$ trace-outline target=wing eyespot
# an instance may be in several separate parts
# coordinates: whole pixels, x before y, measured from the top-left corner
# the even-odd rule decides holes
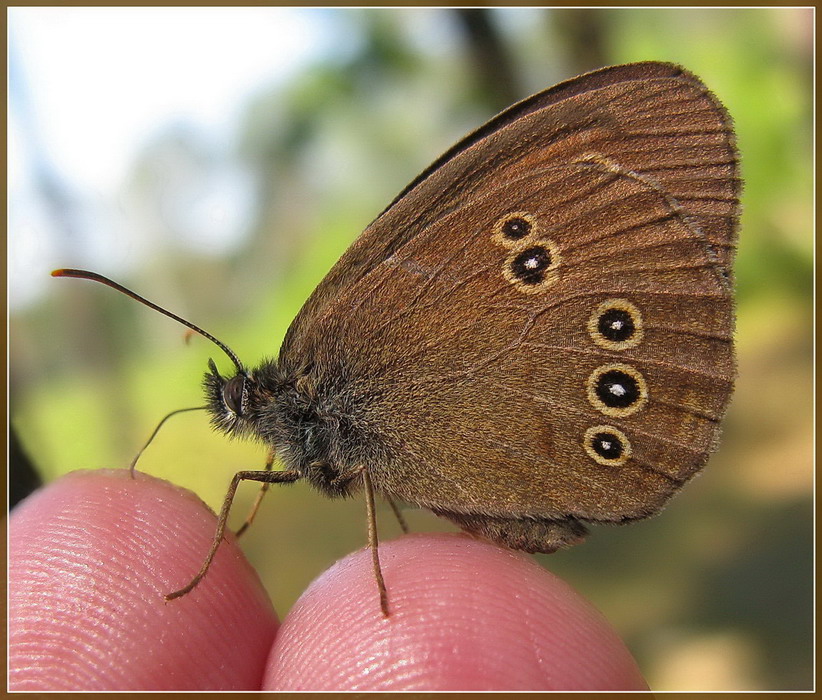
[[[553,284],[558,280],[559,255],[555,243],[546,239],[540,239],[535,241],[527,240],[509,252],[503,267],[503,277],[519,291],[529,294],[540,293]]]
[[[626,299],[607,299],[599,305],[589,319],[587,326],[588,332],[594,342],[599,346],[608,350],[620,351],[636,347],[643,340],[643,316],[637,307]]]
[[[521,241],[533,239],[539,230],[536,219],[532,214],[519,211],[506,214],[498,219],[495,223],[492,232],[492,241],[498,245],[508,248],[516,247]]]
[[[589,457],[602,466],[614,467],[624,465],[632,455],[632,445],[624,432],[610,425],[598,425],[587,428],[583,440],[583,446]]]
[[[638,370],[628,364],[610,364],[599,367],[592,372],[587,381],[587,394],[589,402],[596,410],[605,415],[615,417],[625,417],[633,414],[642,409],[647,401],[648,395],[647,385],[643,376]]]

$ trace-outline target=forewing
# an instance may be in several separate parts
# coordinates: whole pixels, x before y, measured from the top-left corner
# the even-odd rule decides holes
[[[626,169],[651,176],[683,206],[715,250],[720,262],[730,270],[734,246],[739,182],[731,122],[723,107],[696,77],[674,64],[647,62],[607,68],[561,83],[510,107],[450,149],[415,179],[357,239],[315,290],[291,325],[282,348],[284,355],[300,353],[305,330],[327,305],[333,305],[337,297],[433,224],[469,200],[482,195],[488,188],[546,164],[566,164],[587,152],[596,152],[614,160]]]

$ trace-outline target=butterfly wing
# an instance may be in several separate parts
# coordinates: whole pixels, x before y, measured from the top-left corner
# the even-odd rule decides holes
[[[495,128],[479,130],[386,210],[344,256],[294,323],[279,358],[285,373],[307,373],[324,400],[346,406],[352,459],[366,464],[377,488],[407,501],[445,512],[554,519],[623,520],[652,514],[703,465],[714,445],[733,382],[733,309],[729,269],[739,186],[731,128],[723,111],[694,78],[680,74],[648,79],[647,73],[673,68],[645,64],[614,71],[627,79],[609,83],[607,72],[592,74],[554,94],[555,103],[520,112],[515,121],[497,118]]]
[[[628,169],[653,176],[688,212],[729,270],[733,256],[740,183],[731,121],[721,104],[694,75],[671,63],[646,62],[606,68],[566,81],[511,106],[451,148],[416,178],[395,199],[343,255],[306,302],[289,329],[283,345],[283,353],[298,353],[302,331],[343,290],[349,287],[464,200],[484,191],[491,183],[546,162],[566,163],[589,150],[614,159]]]

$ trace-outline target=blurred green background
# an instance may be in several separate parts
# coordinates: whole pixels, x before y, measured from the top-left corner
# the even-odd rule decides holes
[[[708,466],[659,517],[624,528],[598,527],[584,546],[537,559],[586,595],[621,632],[654,690],[810,689],[813,682],[812,302],[813,289],[812,180],[813,9],[340,9],[292,10],[315,48],[285,74],[261,80],[238,102],[225,105],[226,125],[212,130],[173,110],[144,135],[107,190],[72,182],[72,173],[56,166],[37,130],[64,117],[59,112],[37,113],[36,90],[49,90],[29,72],[26,26],[55,20],[47,8],[26,8],[34,15],[10,14],[10,108],[25,126],[11,131],[11,157],[31,159],[26,197],[15,198],[15,170],[10,174],[10,409],[13,439],[19,440],[11,468],[31,463],[46,482],[74,469],[125,465],[167,411],[201,403],[200,382],[208,356],[228,365],[218,351],[172,322],[100,286],[46,277],[52,266],[92,266],[193,321],[228,343],[248,365],[275,353],[292,317],[335,260],[403,186],[454,141],[512,102],[573,75],[605,65],[649,59],[678,62],[703,78],[735,118],[746,183],[737,268],[739,381],[720,449]],[[311,580],[337,559],[365,544],[365,507],[361,499],[331,502],[300,484],[271,492],[243,544],[282,616]],[[213,434],[204,415],[196,412],[173,418],[143,457],[139,469],[188,487],[217,509],[233,471],[262,467],[263,449]],[[174,37],[180,56],[197,56],[196,39],[205,10],[193,8],[133,27],[149,52],[156,26],[183,23]],[[295,36],[278,9],[255,9],[272,46]],[[92,42],[109,39],[124,17],[98,9]],[[405,512],[414,531],[453,530],[426,511]],[[135,108],[158,88],[149,81],[125,86]],[[103,93],[113,86],[92,73],[72,77],[83,89]],[[239,523],[257,492],[249,483],[235,500],[234,523]],[[224,9],[225,32],[242,35],[242,8]],[[400,534],[386,504],[378,513],[383,538]],[[240,52],[212,44],[210,48],[230,72]],[[208,90],[208,75],[193,76],[174,90]],[[73,146],[90,154],[99,147],[92,131]],[[104,59],[115,67],[128,58],[115,47]],[[40,227],[49,233],[22,253],[17,245],[34,241]],[[12,471],[12,492],[27,478]],[[208,234],[225,227],[225,240]]]

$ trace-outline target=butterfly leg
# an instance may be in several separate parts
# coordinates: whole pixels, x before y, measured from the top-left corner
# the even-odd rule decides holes
[[[239,538],[250,526],[253,522],[255,517],[264,497],[270,486],[271,482],[265,481],[262,485],[248,515],[243,523],[235,532],[235,537]],[[271,471],[275,457],[273,450],[268,455],[265,466],[265,471]]]
[[[222,506],[213,542],[200,570],[186,586],[165,596],[166,601],[181,597],[191,591],[205,575],[209,568],[221,542],[224,534],[231,505],[237,488],[240,482],[244,480],[256,481],[266,483],[292,483],[302,478],[297,471],[267,471],[241,471],[236,473],[232,480]]]
[[[365,467],[359,466],[348,469],[342,472],[329,483],[334,486],[339,486],[341,490],[347,493],[347,486],[350,481],[358,476],[365,471]],[[387,495],[382,495],[389,504],[404,534],[408,534],[410,530],[399,508],[391,497]],[[315,467],[325,464],[320,462],[315,462],[310,466]]]
[[[408,534],[410,531],[408,526],[401,512],[393,499],[389,496],[385,496],[404,534]]]
[[[378,537],[376,521],[376,512],[373,486],[367,469],[362,469],[362,475],[366,499],[368,530],[368,542],[372,557],[373,569],[379,592],[381,609],[385,618],[389,617],[388,600],[387,591],[381,569],[378,548]]]

